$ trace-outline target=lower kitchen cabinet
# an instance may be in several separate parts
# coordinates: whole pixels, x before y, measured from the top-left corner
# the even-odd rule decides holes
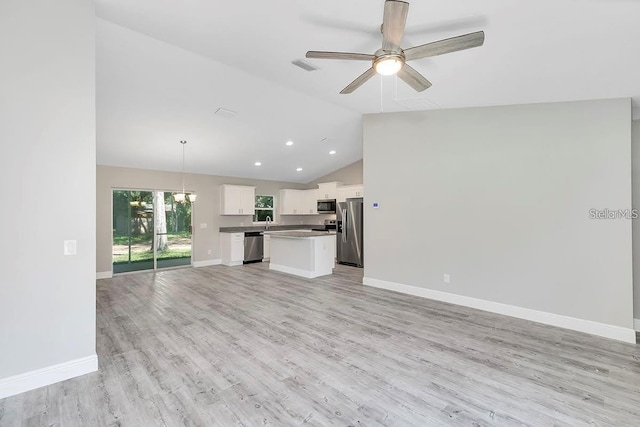
[[[242,265],[244,258],[244,233],[220,233],[221,251],[221,261],[223,265],[232,266]]]
[[[270,244],[271,236],[267,234],[265,234],[263,240],[263,260],[269,260],[270,258]]]

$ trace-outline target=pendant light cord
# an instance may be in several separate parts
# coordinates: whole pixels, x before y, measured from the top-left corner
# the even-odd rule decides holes
[[[185,139],[184,141],[180,141],[182,145],[183,149],[182,150],[182,194],[186,194],[185,191],[185,146],[187,142]]]

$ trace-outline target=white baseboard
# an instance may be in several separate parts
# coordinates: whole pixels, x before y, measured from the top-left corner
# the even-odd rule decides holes
[[[211,260],[199,261],[194,261],[192,262],[192,266],[197,268],[200,267],[219,265],[222,263],[222,259],[215,259]]]
[[[521,307],[454,294],[408,285],[365,277],[362,281],[365,285],[436,300],[518,318],[586,333],[635,344],[635,331],[632,329],[581,319]]]
[[[221,264],[226,266],[230,266],[230,267],[243,265],[243,261],[232,261],[234,262],[228,261],[226,262],[222,261]]]
[[[96,275],[96,280],[105,279],[109,279],[113,277],[113,275],[112,271],[104,271],[102,272],[97,272]]]
[[[296,268],[292,267],[275,264],[271,262],[269,265],[269,269],[272,270],[282,272],[299,276],[307,278],[314,278],[318,277],[332,274],[332,270],[327,271],[310,271]]]
[[[636,331],[640,332],[640,319],[634,319],[634,327],[635,331]]]
[[[99,370],[98,369],[98,359],[96,354],[90,356],[43,368],[10,377],[2,379],[0,379],[0,399],[1,399],[28,391]]]

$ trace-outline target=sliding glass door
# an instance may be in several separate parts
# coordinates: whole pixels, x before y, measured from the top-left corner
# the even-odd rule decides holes
[[[191,205],[188,201],[184,203],[175,203],[172,192],[129,190],[113,190],[113,272],[118,273],[190,265],[191,261]]]
[[[191,213],[192,205],[188,200],[183,203],[176,203],[173,196],[176,193],[168,192],[154,192],[155,199],[154,204],[157,208],[155,228],[156,232],[156,248],[157,268],[162,268],[189,265],[191,264]]]
[[[154,244],[153,197],[152,192],[146,191],[120,190],[113,190],[113,245],[112,249],[113,269],[114,273],[152,269],[155,267],[153,251]]]

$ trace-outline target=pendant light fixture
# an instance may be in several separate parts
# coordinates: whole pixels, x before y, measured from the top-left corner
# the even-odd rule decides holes
[[[195,202],[197,197],[195,193],[186,194],[185,189],[185,146],[187,142],[186,140],[181,140],[180,142],[182,145],[182,192],[174,194],[174,200],[178,203],[185,203],[186,200],[189,200],[191,202]]]

